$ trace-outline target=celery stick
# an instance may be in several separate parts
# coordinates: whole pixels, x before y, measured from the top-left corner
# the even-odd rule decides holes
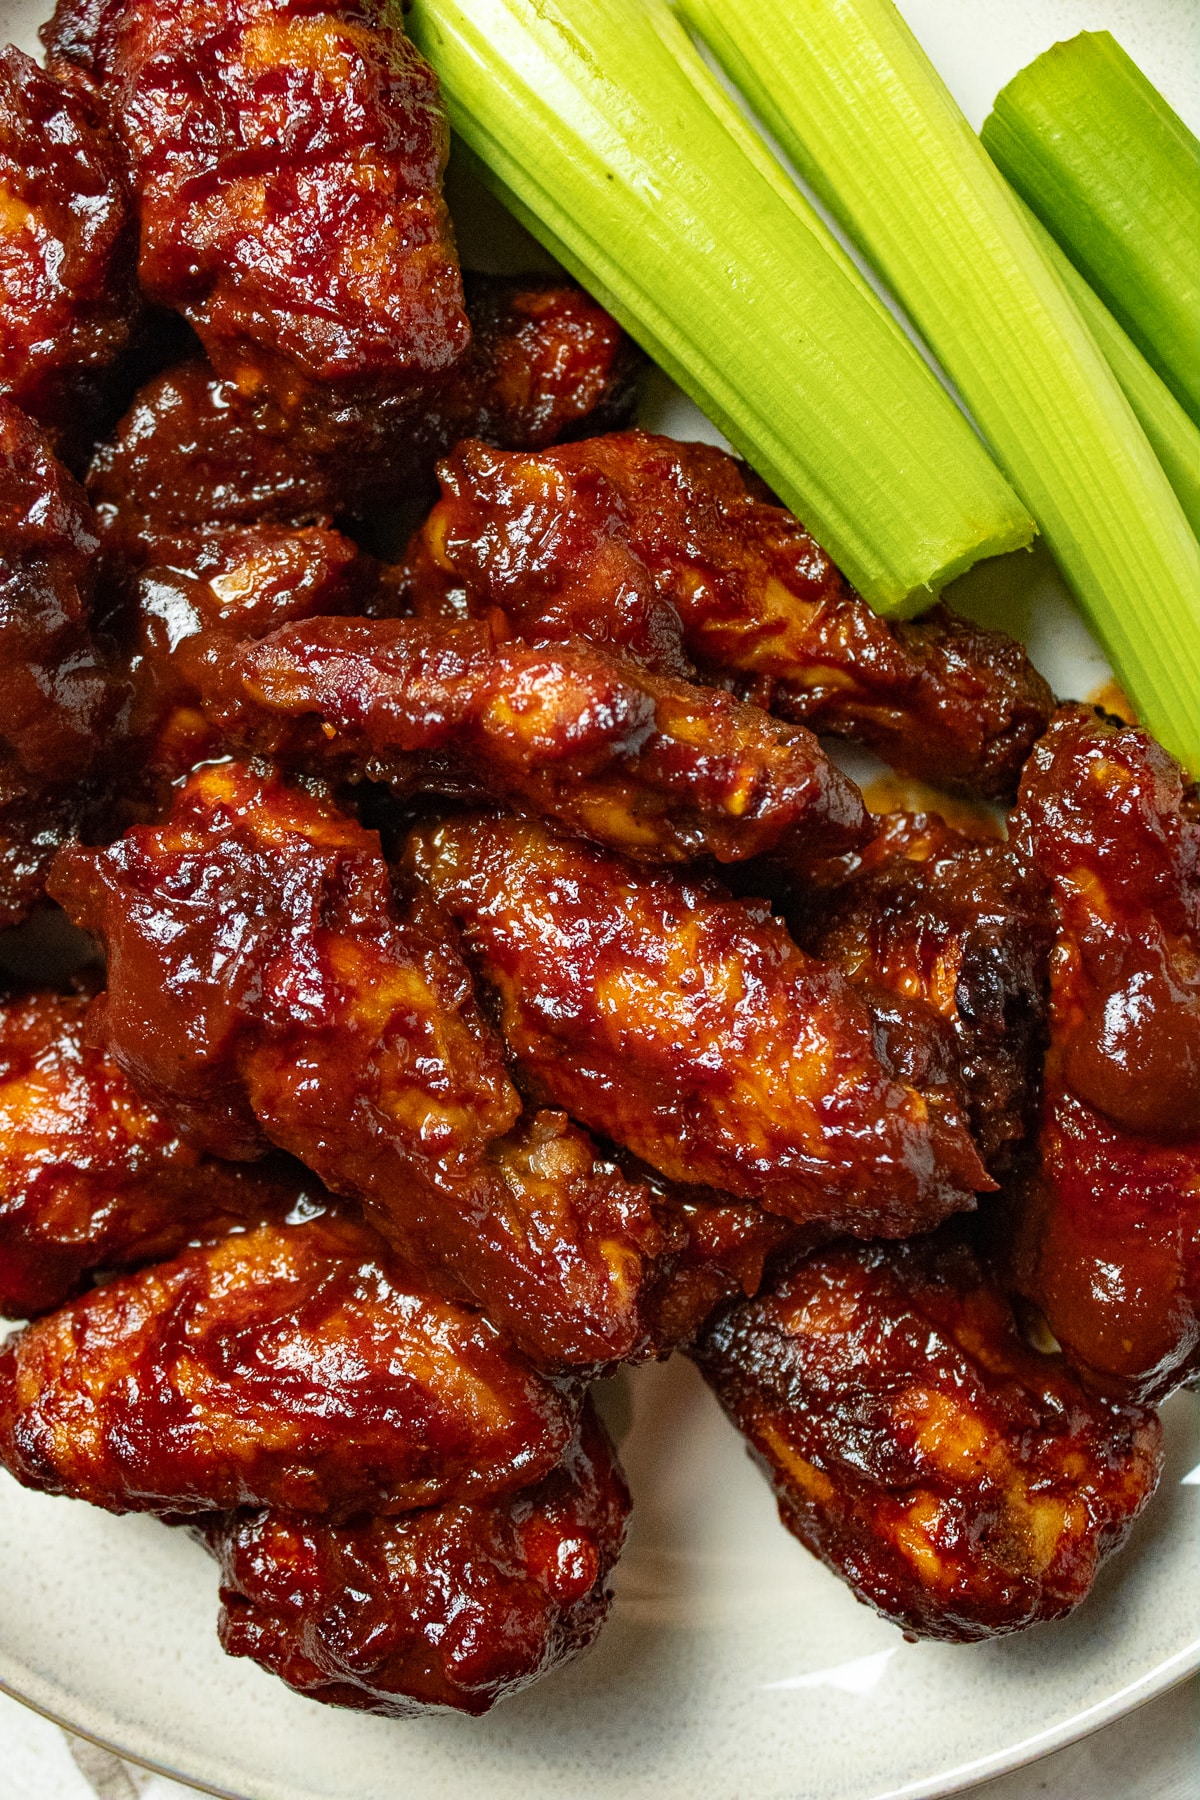
[[[1127,399],[1176,494],[1194,533],[1200,538],[1200,431],[1150,364],[1035,216],[1027,212],[1028,220],[1045,254],[1054,266]]]
[[[1033,523],[958,411],[824,226],[747,131],[662,0],[417,0],[407,26],[441,78],[452,124],[463,141],[515,201],[521,217],[612,310],[794,509],[870,604],[891,615],[921,610],[953,576],[982,558],[1029,544]]]
[[[1182,508],[1124,396],[1015,199],[890,0],[739,0],[736,8],[714,0],[682,0],[682,8],[845,229],[880,271],[940,360],[1041,529],[1144,722],[1195,772],[1200,772],[1200,552]]]
[[[1002,89],[981,134],[986,149],[1170,387],[1196,424],[1200,425],[1200,144],[1108,32],[1085,32],[1046,51]]]

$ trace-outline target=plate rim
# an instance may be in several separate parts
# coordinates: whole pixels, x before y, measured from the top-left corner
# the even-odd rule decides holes
[[[870,1795],[867,1800],[946,1800],[990,1780],[1027,1768],[1083,1741],[1179,1687],[1200,1672],[1200,1635],[1134,1682],[1042,1732],[945,1773]],[[71,1722],[52,1706],[15,1687],[0,1671],[0,1692],[63,1731],[139,1768],[220,1800],[255,1800],[246,1790],[239,1792],[186,1773],[171,1764],[125,1747],[114,1739]],[[288,1800],[319,1800],[313,1790],[292,1789]]]

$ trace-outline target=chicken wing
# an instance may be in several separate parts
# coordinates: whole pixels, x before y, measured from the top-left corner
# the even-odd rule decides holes
[[[55,81],[21,51],[9,45],[0,51],[0,270],[0,391],[46,428],[58,454],[77,468],[87,455],[112,365],[129,344],[140,308],[135,285],[136,233],[117,152],[99,123],[99,108],[83,84]]]
[[[1176,763],[1142,730],[1116,727],[1082,708],[1064,709],[1036,750],[1023,779],[1017,827],[1028,856],[1052,886],[1058,933],[1052,968],[1051,1035],[1040,1136],[1041,1168],[1019,1195],[1007,1265],[1019,1291],[1038,1307],[1071,1361],[1102,1389],[1142,1399],[1157,1398],[1200,1373],[1200,800]]]
[[[309,1698],[400,1718],[447,1708],[476,1715],[577,1656],[595,1640],[611,1604],[608,1577],[622,1547],[629,1507],[627,1489],[606,1434],[589,1406],[577,1435],[559,1465],[538,1484],[498,1500],[446,1505],[401,1517],[367,1519],[336,1527],[273,1512],[233,1515],[203,1533],[221,1568],[221,1642],[230,1655],[251,1657]]]
[[[509,447],[541,447],[569,436],[625,422],[636,400],[637,353],[609,315],[580,290],[560,282],[467,277],[467,308],[472,327],[471,349],[437,383],[413,383],[366,395],[331,393],[312,383],[282,399],[268,392],[244,394],[203,360],[179,363],[139,391],[112,441],[99,449],[89,470],[88,485],[104,534],[126,543],[143,535],[220,523],[302,523],[339,518],[368,520],[414,493],[435,490],[435,460],[466,434]]]
[[[225,752],[224,732],[203,702],[207,690],[228,665],[239,642],[268,634],[285,621],[366,609],[382,593],[381,568],[338,532],[318,528],[290,529],[267,525],[218,527],[143,539],[140,558],[108,557],[110,616],[132,692],[115,745],[115,783],[128,805],[160,812],[171,786],[200,762]]]
[[[844,970],[856,984],[886,989],[919,1006],[928,1005],[953,1028],[955,1071],[967,1100],[973,1136],[992,1175],[1006,1171],[1034,1125],[1039,1092],[1053,926],[1047,889],[1006,843],[954,829],[937,816],[897,812],[884,817],[878,837],[848,860],[842,882],[823,893],[800,894],[788,920],[804,946]]]
[[[140,286],[155,303],[180,309],[197,332],[218,372],[249,393],[266,384],[285,395],[297,380],[384,387],[445,371],[467,347],[469,328],[441,181],[447,152],[447,131],[434,76],[403,32],[399,11],[376,0],[322,6],[321,0],[230,0],[220,8],[195,0],[62,0],[44,35],[51,68],[81,68],[101,85],[113,131],[128,161],[140,221]]]
[[[538,1375],[480,1314],[431,1293],[424,1279],[396,1263],[375,1233],[356,1221],[327,1212],[299,1223],[272,1223],[184,1253],[172,1261],[117,1278],[20,1331],[0,1349],[0,1462],[25,1486],[87,1500],[109,1510],[178,1515],[261,1505],[341,1520],[363,1511],[393,1512],[512,1491],[548,1474],[571,1441],[580,1405],[577,1394]]]
[[[824,1238],[821,1230],[806,1230],[749,1202],[736,1202],[716,1191],[668,1181],[625,1153],[619,1159],[625,1175],[648,1184],[660,1213],[671,1225],[672,1243],[660,1262],[657,1278],[644,1299],[644,1311],[649,1321],[652,1355],[661,1360],[693,1343],[716,1312],[730,1302],[755,1296],[773,1267]]]
[[[1088,1396],[1061,1358],[1032,1350],[1021,1340],[1010,1307],[967,1244],[954,1232],[898,1245],[835,1246],[800,1263],[772,1292],[725,1313],[694,1354],[711,1386],[773,1484],[783,1523],[868,1603],[915,1635],[960,1641],[980,1639],[1066,1614],[1087,1595],[1101,1561],[1118,1547],[1158,1480],[1160,1431],[1154,1414],[1135,1406],[1111,1407]]]
[[[920,1093],[893,1080],[880,1060],[868,1010],[841,974],[805,955],[763,905],[735,900],[720,886],[647,870],[516,819],[470,817],[414,831],[409,848],[410,864],[455,921],[496,999],[505,1039],[529,1088],[642,1158],[672,1180],[706,1184],[802,1223],[864,1235],[904,1235],[973,1205],[975,1190],[991,1187],[964,1124],[946,1092]]]
[[[18,923],[41,895],[54,850],[76,829],[88,801],[84,782],[119,698],[90,627],[97,541],[84,493],[53,455],[44,434],[12,404],[0,397],[0,927]]]
[[[162,827],[137,827],[109,849],[64,851],[54,889],[75,919],[107,943],[109,988],[97,1004],[95,1029],[140,1091],[179,1120],[187,1136],[218,1155],[253,1158],[272,1142],[312,1168],[332,1191],[361,1200],[403,1255],[456,1283],[534,1356],[552,1365],[599,1366],[646,1350],[651,1339],[641,1300],[669,1243],[646,1188],[625,1179],[561,1114],[527,1114],[506,1072],[503,1045],[478,1011],[469,972],[447,927],[423,896],[403,904],[394,894],[378,839],[318,797],[229,763],[197,772]]]
[[[331,619],[304,623],[246,647],[214,671],[231,690],[231,726],[243,725],[256,747],[322,764],[350,765],[405,792],[422,790],[502,800],[523,812],[550,818],[568,831],[648,862],[683,863],[706,855],[726,863],[768,854],[798,872],[861,844],[872,830],[861,796],[808,733],[716,692],[646,672],[629,658],[576,640],[538,650],[518,641],[497,643],[486,624],[436,621]]]
[[[434,458],[469,436],[502,448],[538,450],[563,441],[604,433],[630,423],[636,409],[641,375],[647,366],[645,356],[594,298],[560,276],[501,277],[467,273],[464,280],[472,337],[471,348],[448,380],[430,393],[429,404],[415,428],[421,464],[412,466],[409,482],[435,485]]]
[[[635,432],[601,437],[537,456],[502,453],[468,441],[441,466],[442,496],[410,553],[410,584],[418,611],[427,614],[502,611],[521,635],[544,640],[576,634],[627,648],[654,668],[679,674],[689,656],[709,679],[736,678],[746,696],[816,731],[859,740],[898,768],[946,787],[1004,799],[1014,791],[1021,766],[1054,707],[1050,691],[1017,643],[938,608],[919,621],[896,624],[881,619],[852,591],[800,524],[739,464],[718,450]]]
[[[94,1272],[147,1264],[175,1254],[194,1238],[228,1233],[235,1225],[283,1216],[301,1200],[300,1172],[265,1163],[252,1169],[207,1158],[182,1141],[170,1120],[139,1096],[113,1061],[85,1040],[85,998],[38,993],[0,1003],[0,1316],[27,1318],[52,1309],[79,1292]]]

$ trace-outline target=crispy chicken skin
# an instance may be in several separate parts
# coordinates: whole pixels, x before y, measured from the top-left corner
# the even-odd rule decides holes
[[[98,103],[83,83],[55,81],[21,51],[9,45],[0,53],[0,391],[43,425],[60,455],[76,466],[90,448],[87,428],[95,427],[108,372],[129,343],[139,310],[135,287],[136,234],[119,156],[100,125]]]
[[[48,1311],[80,1292],[93,1272],[148,1264],[177,1253],[191,1240],[287,1213],[300,1198],[299,1172],[269,1163],[250,1168],[205,1157],[181,1139],[171,1120],[140,1097],[111,1058],[85,1040],[85,998],[37,993],[0,1003],[0,1317],[25,1318]]]
[[[1160,1430],[1154,1415],[1136,1406],[1112,1407],[1089,1396],[1060,1357],[1033,1351],[1021,1340],[1009,1305],[966,1243],[954,1232],[898,1245],[835,1246],[800,1263],[770,1293],[725,1313],[695,1353],[703,1372],[773,1484],[784,1524],[870,1604],[912,1634],[955,1641],[974,1641],[1064,1615],[1087,1595],[1101,1561],[1119,1546],[1158,1479]]]
[[[95,1032],[141,1091],[176,1118],[193,1141],[219,1155],[253,1158],[273,1143],[300,1158],[335,1192],[360,1200],[400,1252],[473,1298],[532,1355],[552,1366],[601,1366],[649,1348],[651,1327],[641,1304],[669,1242],[646,1187],[625,1179],[561,1113],[526,1114],[506,1071],[502,1043],[477,1009],[470,975],[450,930],[425,897],[396,898],[377,838],[321,799],[234,763],[193,775],[163,826],[134,828],[108,850],[71,849],[60,858],[54,890],[76,919],[107,944],[109,989],[97,1003]]]
[[[538,277],[515,280],[467,276],[467,308],[472,327],[472,346],[448,374],[431,383],[399,385],[392,392],[348,395],[310,385],[281,399],[272,393],[243,394],[202,360],[184,361],[142,387],[112,440],[98,449],[87,482],[104,534],[126,541],[142,534],[220,523],[319,521],[334,518],[366,519],[413,493],[436,492],[435,461],[465,435],[508,447],[541,448],[560,439],[626,422],[635,405],[640,361],[630,341],[596,302],[572,286]]]
[[[1177,764],[1142,730],[1118,727],[1080,707],[1061,712],[1024,771],[1017,827],[1027,853],[1052,887],[1058,933],[1052,966],[1051,1039],[1040,1135],[1041,1167],[1021,1197],[1007,1255],[1018,1290],[1038,1307],[1069,1358],[1091,1381],[1116,1394],[1154,1400],[1200,1372],[1200,802]]]
[[[153,302],[183,311],[219,373],[251,394],[264,384],[285,393],[299,380],[370,387],[441,373],[465,350],[469,337],[458,266],[441,190],[448,135],[434,76],[405,35],[398,10],[375,0],[349,0],[333,7],[311,0],[63,0],[44,34],[51,68],[80,67],[101,85],[113,130],[129,163],[140,225],[139,283]]]
[[[521,812],[549,818],[568,831],[650,863],[685,863],[707,855],[723,863],[771,854],[795,872],[863,843],[872,828],[858,789],[832,764],[811,734],[713,690],[649,673],[628,658],[577,639],[539,649],[518,641],[496,642],[487,624],[471,622],[329,619],[286,627],[222,665],[253,743],[271,753],[346,761],[405,792],[424,789],[501,800]]]
[[[25,1486],[85,1499],[107,1509],[177,1515],[262,1505],[342,1520],[362,1511],[393,1512],[512,1491],[546,1475],[572,1440],[578,1397],[539,1376],[483,1316],[431,1292],[425,1278],[396,1263],[379,1237],[359,1222],[327,1212],[300,1223],[270,1223],[109,1282],[11,1337],[0,1351],[0,1461]]]
[[[82,784],[119,697],[90,629],[97,541],[83,491],[54,456],[40,428],[0,396],[0,927],[18,923],[41,895],[54,851],[77,827],[88,797]]]
[[[337,1527],[272,1512],[233,1515],[203,1532],[221,1567],[220,1641],[230,1655],[251,1657],[310,1698],[397,1718],[446,1709],[477,1715],[578,1655],[595,1640],[612,1602],[607,1578],[621,1550],[629,1507],[628,1492],[605,1431],[588,1406],[578,1433],[559,1465],[539,1483],[504,1498],[443,1506],[400,1517],[372,1518]]]
[[[839,884],[825,891],[801,894],[788,919],[802,944],[869,989],[885,988],[919,1007],[929,1006],[953,1028],[955,1072],[967,1099],[972,1133],[993,1176],[1005,1171],[1035,1123],[1045,1031],[1052,920],[1046,888],[1008,844],[953,828],[936,815],[896,812],[882,818],[878,837],[848,860]]]
[[[734,899],[719,885],[638,868],[619,857],[553,836],[537,823],[479,816],[414,830],[409,863],[462,930],[466,944],[496,1000],[506,1041],[528,1088],[634,1153],[672,1180],[710,1185],[802,1223],[865,1235],[903,1235],[974,1204],[974,1191],[991,1186],[962,1121],[946,1093],[923,1094],[892,1079],[879,1058],[868,1010],[841,974],[805,955],[763,905]]]
[[[1053,696],[1018,644],[938,608],[918,622],[895,624],[881,619],[855,594],[801,526],[739,463],[714,448],[633,432],[596,438],[537,456],[500,453],[475,442],[463,443],[441,467],[442,497],[410,552],[410,581],[418,611],[484,614],[499,608],[522,635],[545,639],[577,634],[627,648],[651,666],[679,673],[687,656],[709,680],[736,679],[746,696],[813,730],[860,741],[900,769],[946,787],[1003,799],[1014,791],[1021,765],[1051,715]]]

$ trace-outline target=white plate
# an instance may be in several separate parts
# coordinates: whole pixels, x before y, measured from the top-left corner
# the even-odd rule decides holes
[[[1169,1460],[1162,1490],[1123,1556],[1105,1570],[1090,1601],[1070,1620],[1015,1639],[964,1648],[911,1644],[861,1606],[780,1528],[768,1491],[690,1366],[679,1360],[614,1382],[606,1400],[621,1433],[637,1506],[630,1544],[618,1570],[615,1614],[594,1653],[484,1719],[393,1723],[319,1707],[296,1697],[252,1665],[224,1659],[214,1639],[215,1568],[189,1540],[146,1519],[113,1519],[79,1504],[28,1494],[0,1476],[0,1685],[78,1731],[181,1779],[245,1800],[749,1800],[856,1800],[943,1795],[1065,1744],[1167,1688],[1200,1665],[1200,1411],[1193,1396],[1178,1396],[1166,1409]],[[1192,0],[905,0],[903,8],[976,125],[1002,82],[1051,41],[1083,28],[1110,26],[1168,97],[1195,124],[1200,18]],[[1022,567],[1023,602],[1011,617],[1060,692],[1089,693],[1105,676],[1104,664],[1045,563]],[[660,385],[646,421],[686,435],[712,435],[685,401]],[[0,0],[0,23],[30,48],[40,6]],[[973,609],[994,610],[998,599],[988,578],[974,582]]]

